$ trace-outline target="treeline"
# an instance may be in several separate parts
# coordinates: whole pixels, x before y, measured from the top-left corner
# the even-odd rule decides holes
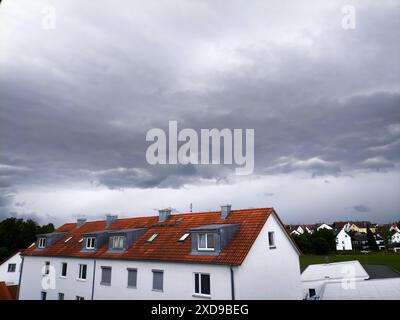
[[[36,239],[37,234],[49,233],[54,231],[54,226],[51,222],[50,224],[40,226],[36,221],[30,219],[26,220],[14,218],[8,218],[0,222],[0,262],[2,261],[11,255],[16,251],[20,249],[24,249],[30,246]]]
[[[320,230],[310,233],[306,231],[302,234],[298,235],[292,235],[295,241],[304,254],[326,254],[332,251],[336,250],[336,241],[334,233],[330,230],[324,229],[320,229]]]

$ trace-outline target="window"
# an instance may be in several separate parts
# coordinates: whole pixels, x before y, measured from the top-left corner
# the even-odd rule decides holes
[[[133,288],[137,288],[137,269],[129,269],[128,267],[128,287]]]
[[[66,277],[67,275],[67,263],[62,263],[61,274],[62,277]]]
[[[124,249],[124,243],[125,237],[123,236],[115,236],[111,237],[111,248],[114,249]]]
[[[81,280],[86,280],[87,274],[87,265],[85,264],[79,264],[79,275],[78,279]]]
[[[270,249],[274,249],[276,248],[275,241],[275,235],[273,231],[269,231],[271,232],[268,232],[268,240]]]
[[[72,239],[72,237],[69,237],[63,242],[66,243]]]
[[[161,270],[152,270],[153,274],[153,290],[158,291],[163,291],[163,271]]]
[[[194,274],[195,278],[195,294],[208,295],[210,295],[210,275],[208,274],[200,273],[196,273]]]
[[[158,235],[158,233],[153,234],[152,237],[151,235],[147,241],[148,242],[152,242]]]
[[[47,296],[47,292],[43,291],[41,291],[41,300],[46,300]]]
[[[38,248],[45,248],[46,244],[46,238],[42,237],[43,238],[39,238],[38,244]]]
[[[211,233],[206,233],[202,234],[199,234],[198,237],[198,249],[200,250],[204,250],[213,251],[215,248],[215,235]]]
[[[188,237],[190,234],[191,233],[185,233],[185,234],[181,236],[181,238],[177,241],[181,242],[185,241]]]
[[[82,237],[78,242],[78,243],[82,243],[83,239]]]
[[[87,238],[86,239],[86,249],[95,249],[95,239],[97,238],[93,237],[89,237]]]
[[[316,295],[316,290],[312,288],[310,288],[309,291],[309,297],[312,297]]]
[[[16,265],[15,263],[11,263],[9,264],[8,265],[8,272],[15,272],[16,270]]]
[[[58,300],[64,300],[64,293],[58,293]]]
[[[111,285],[111,274],[112,268],[110,267],[101,267],[102,271],[101,278],[101,283],[99,284],[106,285]]]
[[[85,300],[84,297],[80,296],[76,296],[76,300]]]
[[[48,261],[45,262],[45,267],[44,274],[47,275],[50,273],[50,262]]]

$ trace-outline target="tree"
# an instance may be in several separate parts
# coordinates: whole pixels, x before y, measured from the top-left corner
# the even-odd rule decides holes
[[[0,221],[0,261],[6,258],[16,251],[20,249],[24,249],[30,246],[36,239],[36,234],[49,233],[54,231],[54,225],[50,223],[46,225],[40,226],[33,220],[29,219],[25,221],[22,219],[18,219],[14,217]]]
[[[314,250],[314,252],[317,254],[328,254],[330,251],[330,247],[328,242],[325,238],[321,237],[315,237],[312,239],[312,243]]]
[[[374,235],[370,229],[369,224],[367,227],[367,239],[368,245],[370,250],[377,251],[378,249],[378,247]]]

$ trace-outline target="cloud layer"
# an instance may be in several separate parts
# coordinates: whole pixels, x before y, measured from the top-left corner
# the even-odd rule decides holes
[[[231,166],[151,166],[146,163],[146,132],[153,128],[167,128],[169,120],[177,120],[180,128],[255,128],[255,176],[267,179],[281,175],[295,176],[301,174],[308,178],[356,177],[360,174],[398,172],[400,156],[400,92],[399,45],[400,15],[399,4],[394,1],[356,1],[356,29],[347,31],[341,27],[343,1],[330,2],[308,1],[297,4],[282,1],[254,2],[233,1],[225,2],[203,1],[168,4],[130,1],[121,6],[107,0],[101,5],[88,2],[73,5],[68,1],[19,1],[3,1],[0,10],[0,206],[3,215],[11,210],[23,214],[32,209],[20,196],[21,192],[48,187],[62,188],[78,184],[89,184],[119,190],[130,188],[180,190],[187,185],[237,183]],[[48,8],[55,9],[55,30],[47,30],[42,27]],[[353,203],[354,211],[363,213],[371,210],[363,203]],[[287,196],[301,208],[302,198],[292,194]],[[393,198],[390,207],[400,209],[400,203]],[[384,188],[398,188],[398,183]]]

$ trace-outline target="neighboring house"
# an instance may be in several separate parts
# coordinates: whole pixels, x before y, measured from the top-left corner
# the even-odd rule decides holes
[[[400,232],[396,232],[396,233],[392,235],[391,239],[391,243],[400,244]]]
[[[385,247],[385,242],[383,238],[378,234],[375,234],[374,237],[379,250],[383,250],[387,247]]]
[[[20,300],[33,299],[99,300],[104,299],[172,299],[176,300],[195,299],[301,299],[301,281],[298,250],[273,208],[234,210],[228,205],[221,207],[221,211],[200,213],[171,214],[171,210],[159,210],[159,216],[119,219],[115,216],[108,215],[106,220],[87,222],[83,219],[78,219],[77,223],[67,223],[49,234],[39,235],[36,245],[24,251],[19,296]]]
[[[370,249],[369,248],[367,236],[367,235],[363,233],[357,233],[352,236],[352,243],[353,247],[359,247],[359,249],[364,250]]]
[[[303,298],[306,299],[318,299],[321,295],[321,291],[324,285],[329,282],[351,283],[355,281],[361,281],[369,278],[369,275],[357,260],[351,261],[333,263],[323,264],[316,264],[310,265],[305,269],[301,275],[302,282]]]
[[[368,225],[372,233],[375,233],[377,229],[377,226],[370,223],[371,222],[365,221],[359,221],[355,222],[351,222],[350,224],[351,224],[348,231],[346,232],[350,232],[351,231],[357,233],[367,233],[367,232]]]
[[[305,233],[303,232],[307,232],[311,234],[313,231],[313,229],[306,225],[296,225],[292,226],[289,226],[289,233],[292,235],[300,235]]]
[[[389,231],[399,232],[400,234],[400,229],[398,228],[396,224],[391,224],[393,225],[390,225]]]
[[[347,250],[352,250],[352,242],[351,238],[344,229],[341,229],[336,235],[336,250],[340,251]]]
[[[363,281],[358,281],[355,283],[348,283],[344,285],[343,281],[333,282],[328,282],[324,284],[319,295],[321,300],[400,300],[400,278],[387,278],[385,279],[374,279]]]
[[[318,231],[324,229],[329,230],[333,230],[333,228],[327,224],[324,223],[322,224],[319,226],[318,226],[316,230]]]
[[[335,221],[333,224],[334,229],[338,231],[342,230],[343,228],[345,232],[349,232],[350,230],[350,226],[352,225],[348,222],[342,221]]]
[[[0,281],[4,281],[5,282],[7,286],[16,285],[20,284],[19,283],[20,271],[22,259],[20,253],[21,255],[21,251],[19,251],[4,261],[0,264]]]

